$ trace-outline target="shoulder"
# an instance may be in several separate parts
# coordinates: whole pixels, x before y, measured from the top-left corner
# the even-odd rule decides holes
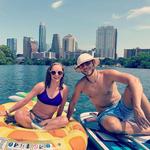
[[[45,85],[44,82],[40,82],[36,84],[33,88],[33,90],[40,92],[44,89],[45,89]]]
[[[62,88],[61,93],[63,96],[67,96],[69,92],[67,85],[63,84],[63,90]]]
[[[63,90],[68,90],[68,86],[65,84],[63,84]]]
[[[68,92],[68,86],[65,84],[63,84],[63,88],[62,91],[64,92]]]
[[[123,73],[116,70],[111,69],[107,69],[105,70],[99,70],[99,73],[104,74],[102,75],[108,76],[118,74],[119,74]]]
[[[81,89],[79,90],[83,89],[87,81],[86,77],[82,77],[76,84],[75,88],[77,89],[75,90],[78,90]]]
[[[137,79],[138,78],[133,75],[125,72],[121,72],[116,70],[110,69],[111,70],[107,70],[103,71],[103,75],[107,82],[108,81],[115,81],[123,83],[127,84],[126,83],[128,84],[130,80],[131,81],[132,79],[132,81]]]

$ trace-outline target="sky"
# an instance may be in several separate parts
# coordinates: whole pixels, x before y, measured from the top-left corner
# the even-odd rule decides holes
[[[53,34],[57,33],[60,34],[61,39],[68,34],[71,34],[75,36],[77,40],[79,48],[85,50],[91,49],[95,47],[96,39],[96,31],[98,27],[108,25],[114,26],[118,30],[117,49],[118,56],[123,56],[123,49],[140,47],[141,48],[150,48],[150,0],[0,0],[0,45],[6,45],[6,38],[17,38],[17,45],[18,53],[22,53],[23,37],[26,36],[31,37],[38,41],[39,35],[39,26],[40,22],[44,22],[46,26],[47,38],[46,40],[47,44],[51,46],[52,38]]]

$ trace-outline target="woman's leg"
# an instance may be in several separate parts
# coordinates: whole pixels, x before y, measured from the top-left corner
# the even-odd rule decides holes
[[[43,127],[44,125],[44,129],[48,130],[52,129],[56,129],[59,128],[64,127],[68,124],[68,120],[66,116],[61,116],[54,118],[45,120],[40,123]]]
[[[31,124],[30,113],[26,108],[24,108],[17,110],[15,113],[15,119],[18,124],[26,128],[32,128]]]

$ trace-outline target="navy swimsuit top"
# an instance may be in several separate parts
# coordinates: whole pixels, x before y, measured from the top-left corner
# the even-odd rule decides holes
[[[57,96],[56,94],[56,97],[52,99],[48,97],[46,89],[41,93],[42,94],[37,95],[38,100],[43,103],[49,105],[57,106],[61,104],[62,100],[62,97],[60,91],[59,92]]]

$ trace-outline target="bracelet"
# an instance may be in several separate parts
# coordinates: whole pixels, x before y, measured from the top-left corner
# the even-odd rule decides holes
[[[10,115],[9,114],[8,110],[4,111],[6,112],[6,116]]]

